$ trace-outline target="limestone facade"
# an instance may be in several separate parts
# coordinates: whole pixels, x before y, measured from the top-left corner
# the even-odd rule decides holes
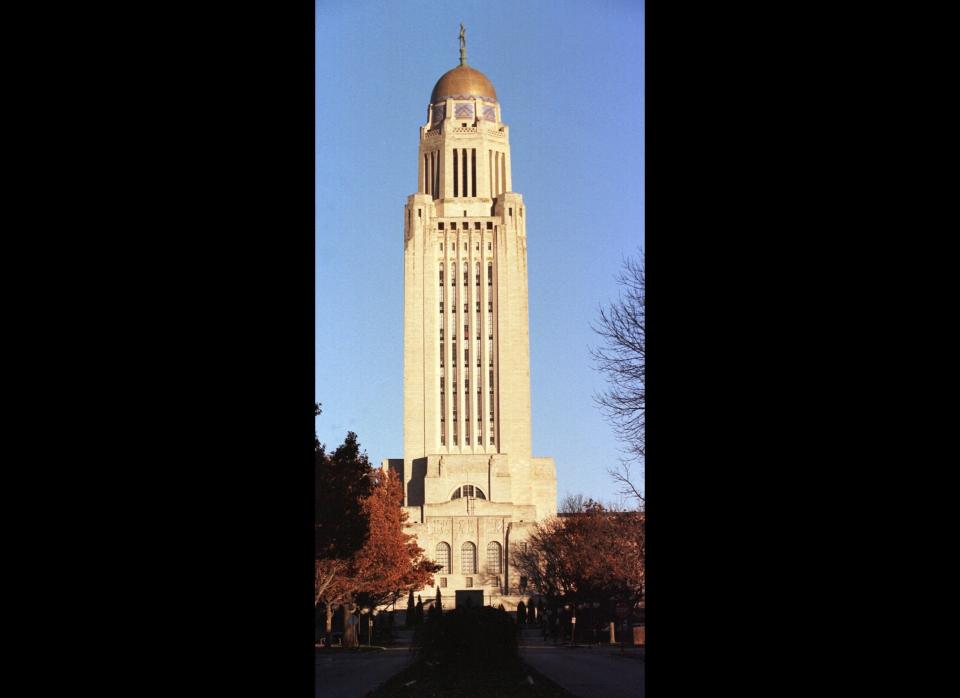
[[[445,608],[453,608],[456,589],[483,589],[486,603],[512,608],[524,595],[520,578],[509,566],[510,552],[524,544],[530,525],[556,513],[556,473],[553,458],[532,456],[526,237],[526,211],[522,196],[512,191],[509,127],[501,121],[501,109],[492,83],[464,62],[439,79],[427,109],[427,121],[420,129],[417,193],[408,196],[404,213],[404,458],[383,461],[401,475],[410,527],[428,556],[446,566],[437,576]],[[420,590],[425,603],[435,598],[435,587]]]

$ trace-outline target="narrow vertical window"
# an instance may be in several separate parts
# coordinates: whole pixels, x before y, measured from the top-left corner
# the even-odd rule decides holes
[[[442,574],[451,574],[450,563],[450,545],[444,542],[440,542],[436,547],[436,564],[442,568],[438,571]]]
[[[475,266],[475,284],[478,288],[480,284],[480,265],[478,262]],[[479,311],[479,300],[478,302],[478,313]]]
[[[423,157],[424,161],[423,166],[422,193],[426,194],[429,193],[429,178],[428,157],[426,152]]]
[[[467,152],[465,148],[462,151],[462,158],[461,156],[463,175],[463,196],[466,197],[470,195],[467,188],[468,166],[467,157]]]
[[[501,574],[501,547],[499,543],[495,541],[491,541],[487,547],[487,568],[486,572],[489,574]]]
[[[471,149],[471,186],[472,196],[475,197],[477,196],[476,185],[476,149]]]
[[[495,196],[494,187],[494,178],[493,151],[488,149],[488,179],[490,194],[491,199]]]
[[[440,180],[439,175],[440,167],[440,151],[436,151],[435,154],[436,167],[434,169],[434,189],[435,193],[434,198],[438,198],[440,193]]]
[[[458,178],[458,153],[457,149],[453,149],[453,191],[454,197],[458,196],[459,181]]]
[[[464,542],[461,548],[461,574],[476,574],[476,548],[472,542]]]
[[[442,262],[439,268],[439,282],[440,286],[443,286],[444,280],[444,270]],[[441,244],[441,251],[442,249],[442,242]],[[442,301],[441,303],[441,308],[442,306]]]
[[[487,284],[488,286],[492,286],[492,265],[488,264],[487,271]]]

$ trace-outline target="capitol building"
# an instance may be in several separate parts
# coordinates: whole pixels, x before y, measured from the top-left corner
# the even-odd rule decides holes
[[[408,197],[403,212],[404,250],[404,391],[403,456],[382,462],[401,476],[409,525],[427,556],[443,567],[434,577],[446,610],[463,603],[513,607],[521,600],[528,603],[532,590],[510,565],[511,552],[522,549],[531,526],[556,514],[556,470],[553,458],[532,456],[526,210],[522,195],[512,190],[510,136],[493,84],[483,73],[466,64],[465,41],[461,32],[460,64],[440,77],[433,88],[419,134],[416,192]],[[426,603],[436,596],[435,586],[419,590]]]

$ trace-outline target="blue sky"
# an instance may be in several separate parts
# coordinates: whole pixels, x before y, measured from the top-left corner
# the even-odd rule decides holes
[[[606,469],[618,460],[621,448],[591,399],[604,385],[587,352],[597,341],[590,328],[601,304],[617,298],[616,276],[624,256],[636,253],[644,240],[643,193],[643,2],[630,0],[434,2],[317,1],[317,63],[316,394],[325,411],[317,420],[318,435],[330,448],[341,443],[348,429],[354,431],[376,465],[385,457],[402,457],[403,205],[417,187],[418,128],[424,123],[430,93],[439,76],[459,63],[459,23],[466,25],[468,64],[486,74],[495,86],[510,133],[513,190],[524,196],[527,217],[532,407],[534,455],[556,458],[559,495],[578,493],[608,502],[618,499]]]

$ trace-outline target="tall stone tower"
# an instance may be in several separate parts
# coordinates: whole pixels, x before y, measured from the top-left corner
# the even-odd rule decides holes
[[[437,576],[446,608],[453,605],[456,590],[482,590],[485,602],[514,605],[525,593],[525,581],[510,570],[510,550],[522,545],[529,525],[556,513],[556,473],[553,459],[532,457],[526,237],[526,211],[522,196],[512,191],[510,137],[494,87],[485,75],[466,64],[465,38],[461,28],[460,65],[442,75],[434,87],[419,136],[417,193],[408,197],[404,214],[404,457],[384,462],[401,474],[410,523],[427,555],[445,567]]]

